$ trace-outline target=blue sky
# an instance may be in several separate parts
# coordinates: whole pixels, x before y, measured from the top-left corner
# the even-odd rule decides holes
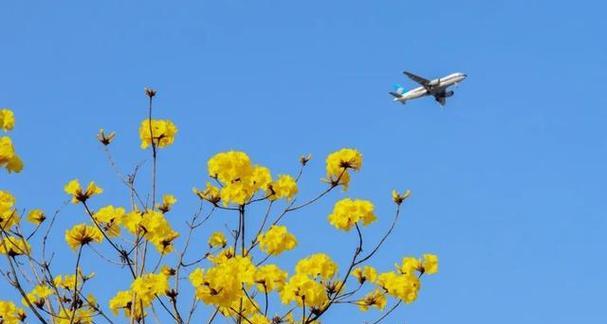
[[[315,155],[302,183],[301,197],[309,197],[321,190],[325,155],[341,147],[355,147],[363,152],[366,162],[347,193],[335,192],[321,203],[286,220],[301,242],[299,248],[285,256],[282,264],[289,270],[297,258],[319,251],[328,251],[345,267],[356,238],[334,230],[325,221],[335,200],[347,196],[374,200],[380,221],[367,229],[369,243],[389,224],[393,209],[389,196],[392,188],[411,188],[414,193],[393,236],[372,264],[388,271],[402,256],[433,252],[441,256],[440,274],[425,279],[418,302],[399,309],[387,323],[604,323],[607,317],[601,310],[607,282],[603,274],[607,202],[605,195],[607,148],[604,127],[607,116],[605,95],[607,56],[605,5],[597,1],[381,1],[231,1],[131,2],[5,2],[0,5],[0,106],[12,107],[19,121],[12,135],[27,167],[19,176],[0,175],[1,187],[16,194],[20,208],[42,208],[52,213],[66,198],[61,188],[70,178],[93,179],[107,190],[94,204],[126,204],[125,191],[110,169],[93,135],[101,127],[119,132],[112,147],[117,162],[126,170],[147,159],[149,152],[138,149],[137,126],[145,114],[144,85],[159,89],[155,116],[173,119],[180,129],[175,145],[160,154],[159,192],[171,192],[180,199],[170,219],[180,225],[197,206],[190,189],[206,182],[206,160],[216,152],[231,149],[245,150],[256,162],[269,166],[275,173],[296,173],[298,156],[308,152]],[[394,104],[386,93],[395,82],[414,87],[401,73],[404,68],[430,78],[461,70],[469,75],[443,111],[428,97],[403,105]],[[53,247],[57,248],[56,272],[71,271],[74,256],[63,243],[63,228],[86,219],[79,208],[71,205],[60,214]],[[95,291],[103,300],[130,283],[103,269],[106,265],[90,254],[84,258],[84,268],[98,273]],[[324,322],[357,322],[379,316],[371,311],[362,318],[345,307],[337,307]],[[199,233],[200,248],[209,232],[232,220],[223,214]],[[15,297],[2,282],[0,297]]]

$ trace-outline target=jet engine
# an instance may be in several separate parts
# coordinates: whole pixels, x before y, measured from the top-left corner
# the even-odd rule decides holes
[[[444,93],[444,97],[450,97],[454,95],[454,91],[447,91]]]

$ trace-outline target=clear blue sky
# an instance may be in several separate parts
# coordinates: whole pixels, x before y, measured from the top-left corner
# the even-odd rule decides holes
[[[374,200],[381,221],[369,228],[368,240],[375,239],[388,224],[393,208],[389,196],[392,188],[411,188],[414,194],[404,210],[404,218],[374,263],[386,271],[402,256],[433,252],[440,256],[440,274],[425,279],[418,301],[399,310],[387,323],[604,323],[605,265],[607,140],[605,136],[607,43],[604,39],[606,6],[598,1],[298,1],[222,1],[125,1],[3,2],[0,7],[0,106],[12,107],[19,118],[13,138],[27,165],[19,176],[0,175],[1,187],[17,195],[20,208],[40,207],[50,212],[66,199],[61,187],[71,178],[94,179],[107,190],[94,204],[126,204],[125,192],[109,168],[93,135],[101,127],[119,132],[113,151],[123,170],[149,157],[138,148],[137,127],[145,112],[144,85],[159,89],[156,116],[172,118],[180,129],[176,144],[160,154],[160,191],[174,193],[180,199],[171,220],[179,225],[197,206],[190,189],[206,180],[206,160],[219,150],[244,149],[257,162],[271,167],[275,173],[296,172],[298,155],[309,152],[315,156],[302,184],[302,198],[320,191],[325,154],[342,147],[356,147],[365,154],[365,165],[347,193],[336,192],[314,208],[295,214],[286,222],[299,237],[300,248],[286,256],[284,266],[290,269],[298,257],[323,250],[336,255],[344,267],[356,238],[332,229],[325,220],[334,201],[346,195]],[[387,92],[395,81],[414,87],[400,72],[405,69],[430,77],[461,71],[469,75],[443,111],[428,97],[403,106],[392,103]],[[61,213],[53,246],[61,252],[56,258],[56,272],[71,270],[74,256],[63,244],[63,227],[86,220],[78,207],[70,206]],[[97,271],[97,295],[103,300],[128,286],[128,281],[101,269],[102,264],[89,254],[84,260],[85,270]],[[328,323],[360,322],[360,316],[344,307],[337,307],[324,321]],[[215,230],[231,219],[225,214],[211,222]],[[14,296],[2,282],[0,297]],[[199,239],[204,241],[211,228],[204,228]],[[378,317],[372,311],[362,319]]]

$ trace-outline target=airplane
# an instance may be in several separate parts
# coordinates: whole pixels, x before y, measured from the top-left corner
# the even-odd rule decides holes
[[[431,80],[429,80],[404,70],[404,74],[411,79],[421,85],[420,87],[407,91],[403,87],[398,84],[395,84],[395,91],[389,93],[394,97],[393,101],[404,104],[409,100],[425,96],[433,96],[438,103],[442,106],[446,104],[446,99],[454,94],[454,91],[447,89],[451,86],[455,86],[466,78],[468,76],[463,73],[454,73],[444,77]]]

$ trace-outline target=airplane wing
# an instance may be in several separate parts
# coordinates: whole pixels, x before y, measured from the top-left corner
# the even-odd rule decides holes
[[[408,77],[414,81],[425,87],[426,86],[430,83],[430,80],[424,78],[409,72],[405,71],[403,73]]]

